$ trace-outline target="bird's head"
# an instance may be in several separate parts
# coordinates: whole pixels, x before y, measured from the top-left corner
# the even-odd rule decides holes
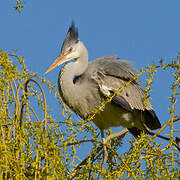
[[[78,38],[78,30],[75,26],[74,22],[72,22],[72,24],[69,28],[67,35],[64,41],[62,46],[60,55],[56,58],[56,59],[48,68],[45,73],[47,73],[49,72],[57,66],[58,66],[63,63],[72,59],[78,59],[80,56],[80,49],[81,43]]]

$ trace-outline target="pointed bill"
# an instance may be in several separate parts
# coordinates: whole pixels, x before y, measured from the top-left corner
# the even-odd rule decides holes
[[[61,55],[58,57],[57,58],[48,68],[45,73],[46,74],[52,70],[57,66],[58,66],[63,63],[63,62],[67,60],[66,55],[61,56]]]

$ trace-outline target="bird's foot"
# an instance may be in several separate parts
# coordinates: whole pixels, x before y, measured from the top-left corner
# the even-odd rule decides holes
[[[105,144],[106,143],[106,139],[104,137],[102,138],[103,144],[103,162],[102,166],[103,168],[106,162],[107,162],[108,156],[107,148]]]

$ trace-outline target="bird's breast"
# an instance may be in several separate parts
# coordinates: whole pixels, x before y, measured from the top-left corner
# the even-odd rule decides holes
[[[140,129],[142,129],[141,121],[139,121],[139,118],[141,117],[135,116],[134,116],[133,112],[130,112],[126,111],[120,107],[115,105],[112,103],[107,103],[103,111],[101,111],[95,115],[95,117],[93,120],[93,121],[96,125],[97,126],[101,129],[107,129],[110,127],[115,127],[122,126],[128,128],[137,127]],[[143,119],[142,120],[143,122]]]

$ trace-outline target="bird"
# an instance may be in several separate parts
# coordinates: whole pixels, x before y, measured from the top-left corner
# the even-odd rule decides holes
[[[96,108],[102,104],[103,100],[113,95],[119,88],[124,86],[129,81],[134,78],[137,71],[131,64],[129,61],[120,59],[115,55],[111,55],[98,58],[88,63],[88,51],[83,42],[79,40],[78,29],[73,21],[69,28],[61,49],[60,54],[48,68],[45,73],[47,73],[59,65],[64,64],[58,76],[58,86],[60,95],[65,103],[77,114],[83,119],[87,119]],[[103,110],[96,113],[92,120],[101,132],[102,139],[104,142],[104,130],[113,127],[123,126],[135,137],[139,137],[140,134],[147,129],[153,130],[161,128],[161,124],[149,100],[146,101],[146,107],[144,104],[145,90],[139,85],[139,81],[134,79],[129,86],[124,87],[120,93],[114,96],[110,102],[106,104]]]

